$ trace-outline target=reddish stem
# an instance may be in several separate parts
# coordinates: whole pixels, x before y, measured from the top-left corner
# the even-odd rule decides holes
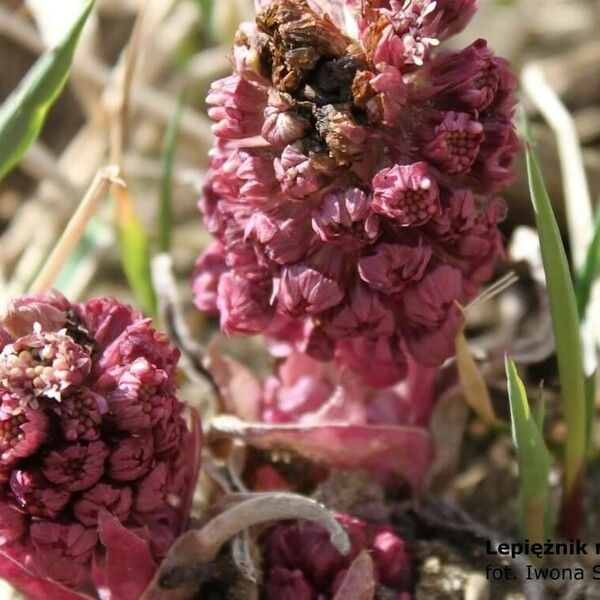
[[[566,539],[576,539],[581,528],[583,517],[583,488],[584,474],[582,469],[578,474],[572,487],[569,491],[565,489],[562,503],[558,530],[561,536]]]

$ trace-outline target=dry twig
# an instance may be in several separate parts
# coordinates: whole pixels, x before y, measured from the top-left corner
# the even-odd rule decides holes
[[[46,293],[51,287],[58,273],[74,249],[85,230],[86,226],[97,211],[101,202],[105,197],[112,185],[123,185],[122,181],[118,179],[119,171],[118,167],[111,165],[99,171],[87,192],[47,261],[29,290],[33,293]]]

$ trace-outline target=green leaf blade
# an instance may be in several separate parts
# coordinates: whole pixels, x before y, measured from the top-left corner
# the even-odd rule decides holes
[[[586,259],[583,267],[577,279],[575,290],[579,317],[583,319],[585,315],[590,298],[592,285],[598,273],[600,262],[600,210],[598,210],[596,216],[593,236],[587,251]]]
[[[545,540],[550,519],[550,487],[549,478],[551,466],[551,458],[536,416],[530,410],[525,388],[513,361],[507,356],[505,360],[505,367],[508,384],[513,441],[515,446],[519,471],[519,494],[521,505],[521,520],[526,536],[535,541]]]
[[[0,109],[0,180],[18,163],[29,147],[39,135],[48,112],[66,84],[76,48],[87,19],[94,5],[94,0],[90,0],[61,43],[52,50],[43,54],[29,71],[18,87],[5,102]]]
[[[214,20],[215,0],[196,0],[196,4],[200,12],[202,20],[202,26],[205,34],[212,35],[213,31],[214,24]]]
[[[583,359],[576,299],[568,263],[559,230],[537,160],[529,144],[526,151],[527,168],[531,198],[539,236],[552,320],[567,431],[566,442],[565,481],[568,494],[574,488],[584,472],[588,431]]]
[[[143,312],[152,317],[156,316],[157,301],[151,277],[151,255],[149,239],[143,224],[137,215],[132,201],[127,192],[119,189],[116,193],[117,205],[119,209],[119,218],[118,225],[122,267],[130,287],[136,296]]]

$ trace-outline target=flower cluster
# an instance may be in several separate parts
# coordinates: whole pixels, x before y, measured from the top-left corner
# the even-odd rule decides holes
[[[510,166],[518,145],[512,124],[514,77],[504,60],[496,57],[482,39],[459,51],[439,51],[438,43],[463,28],[475,10],[475,0],[384,0],[309,2],[305,0],[260,1],[256,23],[241,25],[233,50],[234,74],[214,83],[207,98],[216,141],[211,152],[211,165],[200,206],[206,226],[217,240],[199,257],[192,285],[198,308],[219,313],[224,332],[247,334],[260,332],[323,361],[334,358],[348,365],[386,362],[397,381],[405,373],[407,352],[423,365],[437,366],[452,353],[461,318],[456,302],[467,303],[490,275],[503,249],[497,224],[504,214],[504,205],[495,195],[511,180]]]
[[[365,384],[366,373],[315,360],[305,354],[293,353],[280,363],[276,372],[264,380],[257,379],[244,367],[229,357],[222,357],[212,349],[208,368],[218,385],[222,397],[226,399],[228,412],[238,417],[233,424],[230,417],[212,420],[212,431],[234,436],[249,445],[279,455],[282,451],[306,458],[312,467],[303,471],[303,481],[316,483],[328,469],[344,471],[363,470],[380,483],[398,485],[401,480],[415,490],[421,489],[428,476],[435,449],[429,426],[435,404],[435,369],[421,367],[409,357],[406,377],[399,383],[377,388]],[[259,459],[251,476],[259,489],[288,489],[295,489],[296,481],[284,481]],[[371,373],[374,379],[386,377],[386,364]]]
[[[259,418],[266,424],[283,424],[316,425],[322,423],[342,422],[352,425],[396,425],[426,427],[434,406],[433,396],[434,370],[423,368],[409,359],[406,378],[392,386],[375,388],[363,384],[371,376],[379,382],[385,381],[385,365],[378,366],[373,373],[351,372],[347,369],[338,369],[331,365],[325,365],[303,354],[292,354],[280,364],[277,374],[267,378],[263,384]]]
[[[25,296],[15,301],[0,322],[0,550],[16,560],[30,573],[77,590],[90,584],[91,564],[101,565],[101,521],[107,514],[146,542],[153,558],[162,556],[185,524],[194,472],[195,440],[182,416],[182,405],[176,397],[175,370],[179,352],[138,313],[112,299],[95,299],[81,305],[70,304],[64,297]]]
[[[351,541],[351,550],[347,556],[342,556],[331,544],[328,533],[322,526],[312,523],[279,524],[263,538],[262,547],[264,559],[264,591],[266,600],[310,600],[314,598],[330,598],[335,596],[354,558],[363,550],[369,550],[373,561],[374,579],[377,583],[378,593],[385,594],[384,589],[388,591],[391,597],[408,600],[411,596],[405,591],[410,584],[411,565],[410,558],[404,543],[389,526],[368,524],[344,514],[338,514],[336,518],[346,531]]]

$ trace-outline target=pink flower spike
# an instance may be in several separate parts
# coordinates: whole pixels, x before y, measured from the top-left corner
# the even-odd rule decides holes
[[[98,537],[100,514],[127,524],[128,530],[119,525],[119,540],[126,540],[128,558],[122,562],[127,581],[121,584],[139,596],[144,589],[133,585],[142,568],[145,584],[157,568],[151,553],[163,556],[190,516],[192,491],[200,463],[198,418],[192,420],[193,435],[181,415],[184,406],[176,399],[175,368],[179,354],[165,335],[155,330],[148,319],[110,297],[91,300],[83,305],[70,303],[62,296],[25,296],[14,301],[10,314],[0,319],[16,336],[0,326],[0,545],[2,549],[0,572],[16,588],[36,598],[86,598],[120,587],[114,580],[112,562],[105,559]],[[144,565],[132,552],[136,541],[143,545],[149,560]],[[151,547],[130,530],[134,527],[157,539]],[[132,514],[135,489],[137,509],[147,512]],[[161,489],[161,473],[171,477]]]
[[[104,464],[109,452],[105,444],[99,440],[88,444],[74,444],[52,451],[44,457],[42,465],[42,472],[49,481],[61,486],[66,490],[72,492],[84,490],[95,484],[103,474],[105,469]]]
[[[259,275],[246,277],[242,274],[234,271],[229,271],[221,276],[219,283],[217,304],[221,314],[221,328],[227,333],[257,333],[263,330],[268,322],[272,309],[269,305],[269,298],[270,294],[269,283]]]
[[[12,493],[15,497],[19,506],[25,511],[34,517],[47,518],[53,519],[57,516],[70,500],[71,494],[66,490],[50,485],[42,476],[39,472],[19,470],[14,470],[11,475],[10,482],[10,486]]]
[[[291,315],[296,315],[304,313],[313,314],[319,313],[338,304],[343,298],[343,291],[340,287],[338,282],[309,266],[303,265],[294,265],[283,270],[278,296],[280,306]]]
[[[326,328],[327,332],[335,339],[362,336],[373,338],[384,338],[392,335],[395,329],[395,321],[393,313],[382,302],[378,292],[372,290],[362,283],[357,283],[350,295],[348,304],[340,306],[335,312]]]
[[[338,343],[335,357],[340,367],[346,366],[352,372],[357,373],[365,384],[375,388],[385,388],[401,380],[406,375],[406,358],[403,353],[390,338],[371,339],[363,337],[361,338],[345,339]]]
[[[434,130],[433,137],[425,146],[425,151],[428,157],[444,171],[449,174],[461,174],[468,173],[477,157],[479,149],[484,137],[483,128],[480,122],[473,120],[465,113],[448,112],[441,123]]]
[[[313,590],[300,570],[290,570],[279,567],[276,567],[271,571],[265,584],[265,592],[267,600],[311,600],[313,597]]]
[[[379,235],[379,219],[370,210],[371,200],[365,192],[358,188],[349,188],[342,192],[332,192],[325,195],[319,208],[314,214],[312,221],[312,227],[322,240],[326,242],[338,241],[345,243],[361,245],[365,243],[370,243]]]
[[[374,254],[362,257],[359,261],[358,269],[361,277],[372,289],[381,291],[386,294],[396,294],[406,289],[410,282],[419,281],[423,275],[432,255],[431,247],[422,245],[414,246],[405,246],[398,244],[384,244],[376,245]]]
[[[117,429],[137,433],[153,428],[156,424],[168,418],[170,413],[171,403],[168,399],[171,392],[169,388],[170,381],[167,373],[151,364],[144,358],[138,358],[120,376],[115,390],[108,396],[107,401]]]
[[[146,474],[150,469],[153,457],[154,446],[152,435],[144,433],[135,437],[125,437],[119,441],[109,457],[107,471],[110,477],[117,481],[132,481]]]
[[[257,87],[236,76],[230,76],[212,83],[206,102],[214,106],[208,110],[209,117],[215,121],[212,129],[215,136],[228,139],[244,137],[251,137],[259,134],[261,130],[262,112],[266,103],[266,95]]]
[[[31,524],[31,538],[36,551],[34,563],[37,570],[45,576],[69,587],[76,588],[80,586],[90,578],[89,571],[83,566],[89,562],[97,542],[97,532],[93,529],[87,529],[78,524],[64,525],[49,521],[40,521]]]
[[[165,499],[167,492],[169,475],[167,462],[160,462],[138,484],[134,505],[134,510],[139,513],[151,513],[161,509],[165,504]]]
[[[70,396],[54,407],[54,411],[58,414],[60,426],[64,436],[69,441],[92,441],[98,439],[100,435],[99,429],[103,416],[108,411],[106,400],[101,396],[86,388],[81,388],[77,393]]]
[[[85,526],[92,527],[97,525],[100,511],[107,510],[116,518],[121,522],[127,521],[132,503],[132,492],[130,488],[106,483],[98,483],[93,487],[84,492],[78,500],[73,504],[73,514],[78,521]]]
[[[384,586],[407,585],[408,576],[411,571],[410,560],[403,540],[390,530],[384,529],[374,535],[372,542],[373,559],[378,568],[378,575],[381,582]]]
[[[396,221],[402,226],[410,226],[421,225],[439,213],[440,209],[438,187],[436,181],[431,177],[426,163],[419,162],[411,165],[399,165],[381,170],[373,179],[374,194],[372,205],[374,211]]]
[[[22,458],[33,455],[46,440],[48,435],[49,423],[48,418],[44,412],[25,407],[21,408],[17,397],[4,392],[0,406],[0,459],[3,465],[13,464]],[[2,389],[0,387],[0,396]]]
[[[357,284],[365,282],[389,315],[372,328],[383,341],[380,352],[393,340],[399,352],[411,352],[416,339],[429,340],[432,326],[405,320],[403,296],[430,271],[446,265],[459,271],[460,283],[455,301],[465,303],[477,295],[479,287],[490,276],[501,252],[501,233],[476,221],[499,191],[511,183],[513,159],[519,147],[512,121],[515,104],[516,79],[505,60],[495,56],[483,39],[458,52],[437,49],[445,39],[461,30],[476,12],[477,0],[256,0],[256,22],[243,24],[235,38],[233,75],[216,83],[208,95],[219,132],[213,145],[203,196],[198,204],[206,227],[222,247],[223,260],[216,269],[201,268],[192,280],[199,307],[214,310],[214,291],[218,279],[217,304],[222,330],[228,334],[266,334],[270,350],[280,356],[299,350],[323,361],[349,356],[352,339],[362,340],[372,317],[348,318]],[[435,354],[439,366],[453,351],[446,336]],[[386,382],[394,371],[393,360],[387,360]],[[442,321],[447,336],[451,334],[450,318]],[[470,198],[456,207],[461,195]]]
[[[217,292],[219,280],[222,274],[227,270],[223,247],[219,242],[213,242],[197,259],[192,279],[192,291],[195,303],[199,310],[210,313],[218,313],[217,302]]]

